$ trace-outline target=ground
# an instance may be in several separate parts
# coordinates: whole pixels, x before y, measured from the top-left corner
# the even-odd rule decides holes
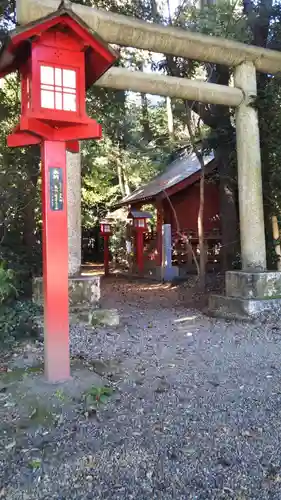
[[[45,384],[42,373],[42,342],[17,347],[12,357],[1,354],[0,393],[1,442],[0,451],[0,498],[7,500],[85,500],[90,499],[131,500],[184,500],[191,499],[280,500],[281,496],[281,330],[275,320],[252,324],[227,322],[208,318],[191,305],[195,297],[180,286],[159,285],[147,282],[131,282],[115,277],[102,284],[104,306],[117,308],[121,316],[120,326],[89,329],[78,326],[71,327],[71,346],[73,381],[57,386]]]

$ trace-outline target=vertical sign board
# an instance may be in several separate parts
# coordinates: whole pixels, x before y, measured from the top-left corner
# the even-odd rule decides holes
[[[49,172],[50,194],[50,209],[53,211],[63,211],[63,169],[60,167],[49,167]]]
[[[67,217],[66,182],[66,153],[65,142],[49,141],[42,141],[42,185],[43,207],[43,267],[44,301],[45,343],[45,368],[47,379],[51,381],[64,380],[70,378],[69,343],[68,302],[68,240]]]

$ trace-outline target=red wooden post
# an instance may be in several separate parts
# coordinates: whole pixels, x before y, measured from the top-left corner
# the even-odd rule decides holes
[[[45,350],[45,371],[47,380],[52,381],[64,380],[70,378],[69,337],[68,298],[68,245],[67,212],[66,161],[66,146],[64,142],[48,141],[42,141],[42,190],[43,212],[43,276],[44,298],[44,318],[45,330],[44,334]]]
[[[143,243],[143,230],[137,229],[136,230],[136,247],[137,261],[137,265],[139,273],[143,273],[144,269],[144,262]]]
[[[105,276],[108,276],[109,274],[109,235],[104,235],[104,272]]]

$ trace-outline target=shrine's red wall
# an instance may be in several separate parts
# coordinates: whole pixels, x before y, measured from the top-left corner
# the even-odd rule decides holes
[[[175,210],[180,228],[180,230],[192,230],[197,232],[197,224],[199,205],[199,183],[196,183],[175,194],[170,197],[170,200]],[[219,210],[219,189],[218,185],[212,182],[206,182],[205,187],[204,220],[204,232],[213,230],[214,229],[220,229]],[[177,230],[177,225],[170,204],[167,199],[163,201],[164,217],[164,223],[171,224],[172,230]]]

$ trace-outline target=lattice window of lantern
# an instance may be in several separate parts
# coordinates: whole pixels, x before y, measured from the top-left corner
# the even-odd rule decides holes
[[[73,70],[41,65],[40,67],[41,107],[51,109],[75,112],[77,108],[76,105],[76,71]]]

